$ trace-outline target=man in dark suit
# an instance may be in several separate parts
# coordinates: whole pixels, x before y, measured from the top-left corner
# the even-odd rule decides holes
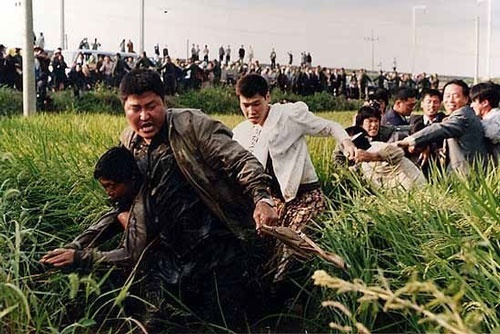
[[[439,111],[441,107],[442,97],[441,93],[435,89],[427,89],[422,91],[422,96],[421,107],[423,111],[423,115],[410,115],[410,126],[409,135],[413,134],[432,124],[441,122],[446,116],[444,113]],[[420,167],[426,176],[429,176],[430,166],[430,162],[439,164],[439,153],[441,152],[443,145],[443,140],[431,143],[423,149],[418,149],[411,153],[410,157],[412,161]]]
[[[463,80],[453,80],[445,84],[443,98],[445,109],[448,116],[442,123],[434,123],[408,137],[398,142],[398,146],[412,148],[417,147],[424,147],[430,143],[445,139],[445,153],[447,161],[447,170],[451,171],[455,171],[467,174],[471,163],[475,161],[485,161],[487,152],[483,128],[479,119],[468,104],[469,100],[469,87]]]
[[[417,90],[413,88],[405,87],[401,87],[396,90],[394,97],[395,101],[392,109],[390,109],[383,115],[382,120],[382,125],[391,125],[396,126],[409,125],[408,121],[406,117],[410,116],[416,104]]]
[[[441,107],[442,97],[441,93],[435,89],[428,89],[423,91],[422,96],[421,107],[423,111],[423,115],[411,115],[409,120],[411,134],[417,132],[427,126],[437,122],[438,123],[442,121],[446,116],[444,113],[439,111]]]

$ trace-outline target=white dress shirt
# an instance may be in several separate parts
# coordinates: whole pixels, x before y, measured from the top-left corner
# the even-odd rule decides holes
[[[286,202],[293,200],[296,196],[300,184],[316,183],[318,179],[308,151],[305,135],[318,136],[333,136],[339,143],[349,137],[341,125],[336,122],[319,117],[310,112],[307,105],[303,102],[295,102],[297,103],[277,104],[271,105],[268,115],[262,127],[254,124],[247,120],[236,126],[233,131],[235,140],[254,154],[265,168],[269,155],[272,161],[273,170],[279,183],[282,194]]]

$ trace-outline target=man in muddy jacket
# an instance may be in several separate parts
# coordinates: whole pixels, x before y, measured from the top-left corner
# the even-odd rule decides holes
[[[129,251],[131,263],[142,262],[140,266],[146,273],[146,297],[158,310],[148,320],[153,331],[166,328],[160,322],[173,320],[162,311],[172,308],[175,300],[179,302],[177,306],[187,306],[198,319],[238,330],[242,327],[245,308],[250,286],[260,259],[265,260],[266,254],[258,245],[257,231],[262,224],[276,224],[277,216],[268,189],[270,179],[257,159],[233,140],[231,131],[221,123],[211,119],[199,110],[187,109],[169,109],[165,111],[163,85],[158,73],[150,70],[133,70],[125,76],[120,86],[120,93],[129,127],[122,133],[121,143],[133,153],[145,178],[144,187],[131,210],[127,230],[130,235]]]
[[[100,262],[115,265],[130,271],[137,267],[139,283],[132,292],[147,302],[145,308],[135,304],[131,311],[143,321],[149,332],[176,331],[182,326],[183,330],[204,331],[207,322],[239,331],[243,329],[246,312],[258,316],[258,291],[265,291],[261,285],[259,268],[270,256],[269,251],[257,234],[261,224],[274,225],[278,219],[268,190],[270,179],[257,159],[233,140],[231,131],[221,123],[213,120],[197,109],[165,109],[163,84],[157,72],[145,69],[137,69],[127,73],[119,87],[129,127],[122,133],[121,144],[133,153],[144,181],[130,208],[123,239],[119,247],[109,252],[87,247],[75,257],[72,252],[66,252],[75,266],[87,267]],[[104,238],[115,224],[117,212],[111,212],[76,239],[79,243],[66,247],[79,249],[78,244],[92,244],[96,238]],[[184,314],[176,319],[172,314]]]

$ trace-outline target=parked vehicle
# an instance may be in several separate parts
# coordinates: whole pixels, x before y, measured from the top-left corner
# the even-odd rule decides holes
[[[67,71],[69,72],[77,60],[79,54],[82,54],[84,61],[88,62],[89,60],[97,62],[99,56],[109,56],[112,60],[116,54],[119,53],[123,59],[129,57],[133,57],[134,61],[140,56],[136,53],[120,52],[107,51],[101,50],[78,49],[76,50],[64,50],[61,52],[67,65],[68,65]]]

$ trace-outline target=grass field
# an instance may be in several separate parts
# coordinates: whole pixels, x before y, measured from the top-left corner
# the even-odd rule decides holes
[[[330,210],[316,221],[319,243],[326,249],[340,254],[351,267],[347,275],[317,258],[304,264],[315,273],[311,281],[319,285],[310,297],[304,322],[308,332],[424,332],[479,333],[500,331],[499,309],[500,279],[500,210],[499,201],[500,179],[498,170],[492,168],[487,174],[477,173],[465,178],[454,176],[436,176],[429,185],[411,192],[378,192],[354,174],[337,168],[330,162],[334,143],[333,139],[311,138],[308,144],[323,187],[330,200]],[[104,193],[91,176],[94,163],[106,148],[118,143],[119,134],[126,124],[124,117],[107,115],[61,114],[57,115],[40,115],[30,118],[0,118],[0,291],[0,333],[62,333],[129,332],[138,327],[121,312],[123,296],[119,287],[114,290],[108,287],[105,273],[99,271],[88,273],[48,270],[38,265],[38,259],[47,250],[65,243],[106,210]],[[350,126],[352,116],[351,112],[320,113],[320,115]],[[230,127],[242,120],[242,116],[216,116]]]

